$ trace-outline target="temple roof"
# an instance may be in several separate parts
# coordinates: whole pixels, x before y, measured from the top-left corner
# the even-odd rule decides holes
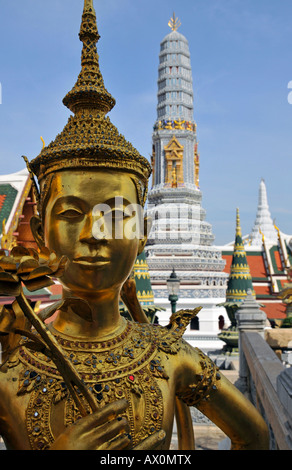
[[[26,169],[18,172],[6,175],[0,175],[0,237],[2,245],[4,241],[3,234],[12,238],[14,233],[15,233],[22,216],[23,208],[28,197],[31,187],[31,182],[28,171]]]
[[[9,183],[2,183],[4,184],[0,184],[0,220],[1,228],[3,224],[5,225],[12,211],[17,195],[18,194],[16,189]]]
[[[35,201],[33,192],[31,186],[31,180],[28,171],[25,169],[18,172],[6,175],[0,175],[0,247],[9,250],[16,244],[27,247],[36,247],[30,227],[30,219],[35,210]],[[24,288],[25,296],[35,303],[47,302],[51,296],[49,289],[41,289],[34,292],[29,292]],[[15,300],[14,297],[4,296],[0,298],[0,304],[11,304]]]

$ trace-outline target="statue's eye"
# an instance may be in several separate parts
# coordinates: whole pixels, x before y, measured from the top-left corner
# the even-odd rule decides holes
[[[65,210],[59,213],[59,216],[63,217],[61,218],[66,218],[70,219],[82,217],[81,216],[84,214],[78,210],[72,209],[67,209],[69,210]]]

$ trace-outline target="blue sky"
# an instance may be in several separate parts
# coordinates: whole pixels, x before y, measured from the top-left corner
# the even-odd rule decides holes
[[[169,31],[168,22],[174,11],[181,21],[180,31],[189,40],[194,86],[194,116],[197,124],[201,163],[200,181],[207,221],[212,224],[216,244],[220,245],[234,240],[236,208],[240,209],[243,234],[250,233],[255,220],[260,180],[265,179],[271,213],[277,225],[285,233],[292,235],[292,105],[288,101],[288,84],[292,79],[292,0],[94,0],[100,36],[98,46],[101,70],[108,90],[116,99],[117,103],[109,118],[135,147],[148,159],[151,152],[152,127],[156,119],[159,44]],[[84,0],[15,0],[11,2],[0,0],[0,81],[2,89],[2,103],[0,107],[0,174],[6,174],[20,170],[24,167],[21,154],[33,159],[42,148],[41,135],[47,144],[62,130],[70,113],[61,101],[74,84],[80,69],[81,44],[78,35]]]

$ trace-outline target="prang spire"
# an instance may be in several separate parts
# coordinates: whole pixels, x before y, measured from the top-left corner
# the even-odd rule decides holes
[[[277,232],[274,226],[269,207],[267,195],[267,191],[264,179],[262,179],[260,183],[259,193],[258,200],[258,206],[257,210],[256,219],[250,236],[251,240],[251,246],[261,246],[262,242],[262,237],[264,236],[266,242],[276,245],[278,239]]]

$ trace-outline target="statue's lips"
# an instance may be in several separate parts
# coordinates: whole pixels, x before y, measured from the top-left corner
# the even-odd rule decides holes
[[[101,267],[106,265],[110,263],[110,259],[105,257],[97,256],[95,257],[83,257],[75,258],[73,261],[73,263],[79,264],[83,266],[92,267]]]

